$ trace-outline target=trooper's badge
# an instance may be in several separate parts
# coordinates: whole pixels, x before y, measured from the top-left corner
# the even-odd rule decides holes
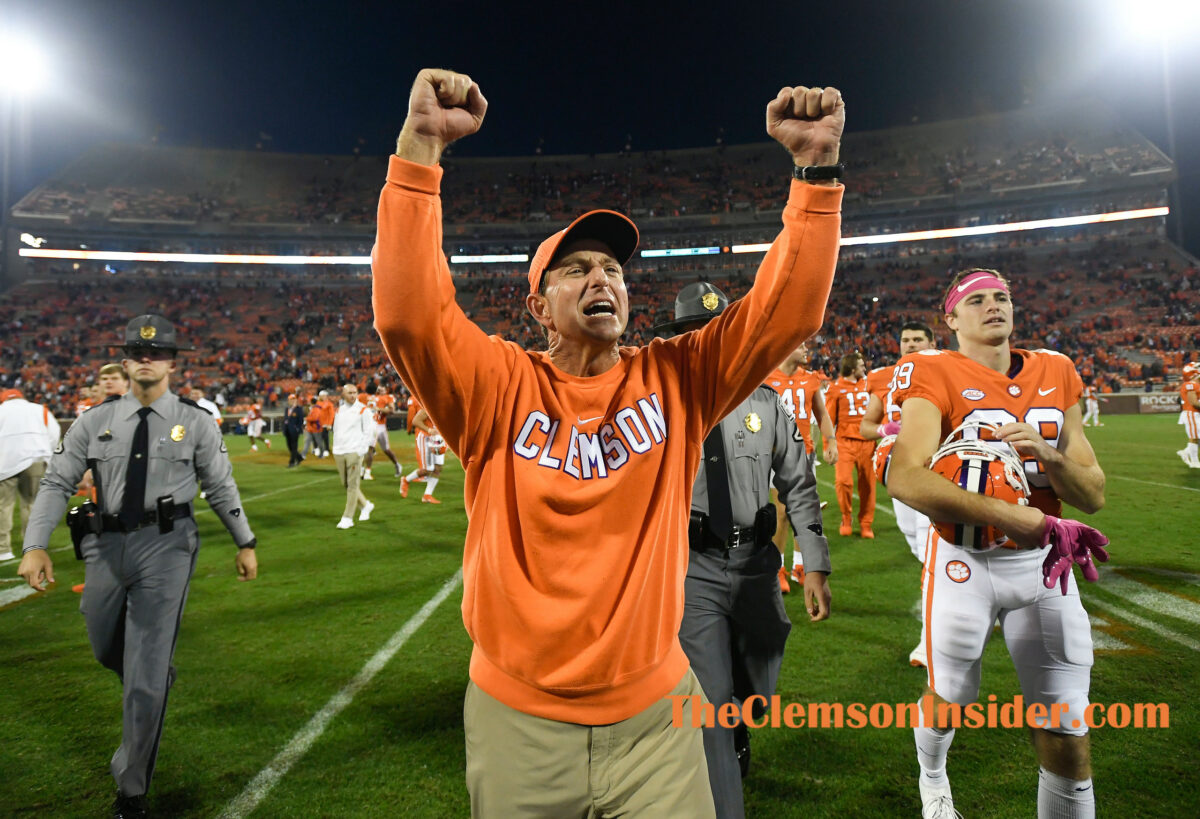
[[[111,441],[113,437],[111,430],[107,429],[97,437],[99,441]]]
[[[228,451],[226,444],[223,439],[220,445],[219,450],[219,451],[223,453],[227,453]]]
[[[150,340],[156,337],[157,329],[154,325],[145,325],[140,328],[139,334],[141,338],[145,340]]]
[[[759,415],[754,412],[750,412],[745,419],[745,425],[748,430],[753,433],[756,433],[762,429],[762,421]]]
[[[56,446],[54,450],[53,449],[54,454],[61,454],[64,452],[65,440],[65,434],[59,441]]]
[[[176,442],[182,441],[186,433],[186,431],[183,425],[176,425],[171,428],[170,435],[171,439]]]
[[[708,292],[703,295],[701,302],[703,307],[710,312],[715,311],[719,305],[719,298],[716,293]]]

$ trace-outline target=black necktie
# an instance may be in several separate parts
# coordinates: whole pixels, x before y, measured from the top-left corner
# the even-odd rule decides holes
[[[132,447],[127,469],[124,494],[119,520],[127,531],[131,531],[138,527],[143,513],[148,461],[148,443],[149,439],[148,416],[152,411],[148,406],[138,410],[139,422],[134,434]]]
[[[708,521],[711,532],[722,541],[726,541],[732,530],[732,516],[725,448],[720,424],[718,424],[705,439],[703,448],[708,499]]]

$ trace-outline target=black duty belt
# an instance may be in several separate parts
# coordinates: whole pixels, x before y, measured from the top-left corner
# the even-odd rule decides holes
[[[102,515],[102,521],[103,532],[127,532],[151,525],[159,524],[159,515],[157,510],[149,510],[144,512],[137,525],[134,529],[127,529],[121,522],[118,515]],[[175,506],[170,517],[171,521],[192,517],[192,506],[190,502],[182,505]]]
[[[735,549],[742,549],[757,546],[754,528],[734,525],[728,538],[722,541],[710,529],[707,516],[696,512],[691,512],[689,522],[689,546],[699,551],[710,551],[724,554]]]

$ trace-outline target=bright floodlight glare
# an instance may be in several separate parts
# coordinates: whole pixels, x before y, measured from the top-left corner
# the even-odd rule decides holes
[[[10,33],[0,34],[0,91],[16,95],[31,95],[47,84],[48,67],[45,57],[30,36],[22,36]]]
[[[1139,40],[1150,43],[1160,43],[1168,39],[1177,44],[1195,41],[1200,35],[1200,4],[1193,0],[1112,0],[1114,14],[1117,18],[1120,30]]]

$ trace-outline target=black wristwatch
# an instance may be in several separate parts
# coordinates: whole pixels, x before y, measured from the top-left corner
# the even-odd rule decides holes
[[[833,165],[799,166],[793,164],[793,178],[802,181],[823,181],[838,180],[844,177],[845,165],[839,162]]]
[[[238,545],[238,549],[255,549],[257,544],[256,538],[252,538],[248,543]]]

